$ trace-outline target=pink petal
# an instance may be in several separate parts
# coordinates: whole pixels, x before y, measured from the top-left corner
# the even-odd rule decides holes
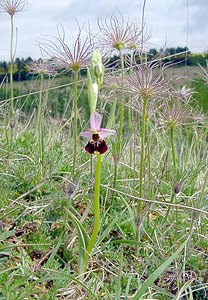
[[[82,132],[79,134],[83,137],[90,139],[92,138],[92,131],[91,130],[87,130],[87,131]]]
[[[90,128],[93,132],[93,130],[97,130],[97,132],[100,128],[102,120],[102,116],[98,113],[97,112],[93,112],[92,114],[91,112],[90,119]]]
[[[115,134],[117,132],[114,130],[102,128],[100,128],[99,133],[101,138],[103,139],[107,137]]]

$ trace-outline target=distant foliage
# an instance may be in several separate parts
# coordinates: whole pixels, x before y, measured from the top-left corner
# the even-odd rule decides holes
[[[19,81],[29,79],[30,77],[29,70],[29,66],[33,61],[34,60],[30,57],[29,57],[25,59],[23,58],[16,58],[14,62],[14,70],[13,77],[15,81]],[[10,64],[5,61],[0,61],[0,81],[2,81],[9,72]]]
[[[208,91],[208,85],[201,79],[200,79],[192,82],[191,87],[194,89],[195,93],[195,97],[197,100],[197,102],[205,113],[206,112],[208,111],[208,103],[207,99]]]
[[[162,49],[162,48],[158,51],[157,49],[153,48],[148,51],[148,55],[152,58],[157,56],[161,56],[165,57],[164,61],[166,62],[170,62],[179,64],[184,65],[184,62],[186,62],[186,65],[192,66],[196,66],[200,64],[202,66],[206,66],[206,61],[208,58],[208,53],[191,53],[191,51],[187,48],[189,47],[179,47],[173,48],[175,47],[169,47],[171,48]]]
[[[161,48],[159,51],[155,48],[150,48],[147,54],[149,59],[160,56],[164,57],[163,61],[166,62],[176,63],[178,65],[184,65],[184,62],[186,62],[186,65],[192,66],[196,66],[200,64],[202,66],[206,66],[206,61],[208,58],[208,53],[200,53],[196,54],[191,52],[187,47],[173,47],[169,48],[163,49]],[[14,81],[18,81],[30,79],[35,76],[30,73],[30,65],[36,61],[29,57],[25,59],[23,58],[16,58],[14,62]],[[9,63],[5,61],[0,61],[0,82],[6,79],[5,77],[9,72]],[[108,65],[113,68],[119,68],[119,57],[115,55],[110,58]],[[86,75],[86,71],[82,71],[81,75]],[[140,58],[136,55],[137,60],[139,63]],[[9,81],[9,76],[8,79]]]

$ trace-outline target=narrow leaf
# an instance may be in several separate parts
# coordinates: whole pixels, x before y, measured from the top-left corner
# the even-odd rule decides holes
[[[169,266],[177,257],[183,249],[185,246],[188,240],[188,239],[169,257],[161,266],[160,266],[154,271],[142,285],[138,292],[137,293],[134,297],[133,300],[141,300],[141,298],[145,293],[146,291],[161,274],[166,270]]]
[[[89,237],[84,227],[73,213],[66,208],[65,207],[65,211],[68,213],[71,218],[71,220],[74,225],[77,229],[78,233],[79,247],[79,251],[78,266],[78,270],[80,274],[83,273],[84,269],[86,252],[87,246],[89,242]]]

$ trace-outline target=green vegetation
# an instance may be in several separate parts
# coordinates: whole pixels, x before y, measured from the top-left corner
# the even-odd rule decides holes
[[[151,59],[160,55],[164,57],[164,62],[172,62],[170,63],[184,66],[185,64],[189,66],[198,66],[199,64],[202,66],[206,66],[206,60],[208,59],[208,55],[205,53],[193,53],[186,47],[179,47],[175,48],[160,49],[160,51],[154,48],[149,49],[148,54],[148,58]],[[34,78],[34,75],[30,73],[30,66],[36,61],[29,57],[27,58],[16,58],[14,62],[13,71],[13,77],[14,81],[18,81],[32,79]],[[10,64],[5,61],[0,61],[0,81],[6,81],[7,77],[9,73]],[[113,67],[117,66],[119,57],[115,55],[110,58],[109,63],[110,66]],[[86,73],[84,70],[80,73],[84,75]],[[139,60],[139,57],[136,58]],[[41,59],[37,60],[38,61]]]
[[[208,85],[203,80],[198,78],[199,79],[194,80],[191,84],[191,86],[195,92],[195,97],[199,106],[202,108],[205,113],[207,113],[208,111]]]

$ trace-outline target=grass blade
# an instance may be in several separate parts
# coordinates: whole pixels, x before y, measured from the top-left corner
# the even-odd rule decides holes
[[[143,295],[144,295],[146,291],[161,274],[166,270],[169,266],[178,256],[185,246],[188,240],[188,239],[169,257],[169,258],[153,272],[143,284],[137,293],[134,297],[133,300],[140,300]]]
[[[78,265],[78,270],[79,274],[83,273],[84,271],[85,259],[87,246],[89,242],[89,237],[84,227],[73,213],[66,208],[65,209],[65,210],[69,215],[73,224],[77,229],[78,233],[79,244],[79,248]]]

